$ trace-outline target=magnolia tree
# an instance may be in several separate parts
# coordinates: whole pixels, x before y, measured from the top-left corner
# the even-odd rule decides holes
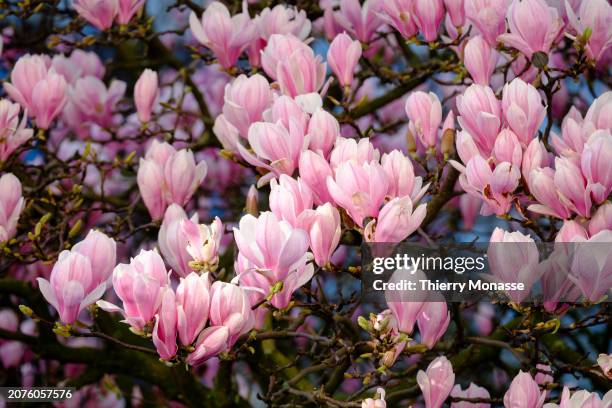
[[[509,250],[495,253],[507,279],[533,281],[537,272],[524,267],[538,261],[537,243],[612,243],[612,80],[608,73],[612,52],[612,6],[605,0],[334,0],[283,2],[262,1],[118,0],[28,1],[0,0],[0,363],[0,386],[74,386],[74,395],[57,406],[175,406],[486,407],[611,407],[612,399],[611,312],[607,303],[612,285],[612,255],[581,251],[568,277],[553,282],[553,297],[542,303],[513,298],[491,302],[369,302],[361,293],[363,243],[441,243],[450,241],[507,243]]]

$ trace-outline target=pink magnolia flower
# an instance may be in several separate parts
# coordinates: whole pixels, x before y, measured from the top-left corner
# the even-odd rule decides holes
[[[25,112],[20,122],[19,117],[20,106],[16,103],[12,103],[8,100],[4,99],[0,99],[0,162],[6,161],[15,150],[31,138],[34,130],[26,128],[27,122],[27,112]]]
[[[583,239],[588,239],[588,234],[586,230],[577,222],[572,220],[565,220],[562,226],[555,237],[555,242],[572,242],[576,240]]]
[[[544,168],[535,168],[529,174],[528,185],[531,192],[538,202],[538,204],[531,204],[528,209],[537,213],[544,214],[563,219],[569,218],[571,214],[569,209],[567,200],[563,198],[556,186],[554,181],[555,173],[550,167]]]
[[[337,35],[331,43],[327,55],[327,61],[331,69],[338,79],[341,86],[350,86],[353,80],[354,71],[357,65],[362,53],[361,45],[359,41],[353,41],[345,32]]]
[[[414,13],[415,21],[421,33],[426,41],[431,42],[435,41],[437,37],[437,31],[444,16],[444,5],[442,0],[416,0],[414,4]]]
[[[594,100],[587,112],[585,116],[584,121],[593,125],[597,129],[607,129],[612,131],[612,91],[607,91]],[[574,112],[579,115],[575,109]]]
[[[363,227],[363,222],[366,217],[377,217],[387,192],[389,184],[385,173],[381,165],[376,161],[372,161],[368,163],[359,164],[351,160],[340,164],[336,168],[334,177],[329,176],[326,181],[328,190],[335,203],[344,208],[352,219],[358,226]]]
[[[414,10],[414,2],[411,0],[388,0],[381,2],[381,11],[379,15],[383,20],[392,26],[401,34],[403,38],[408,39],[413,37],[418,33],[418,28],[416,24]]]
[[[520,371],[513,380],[508,390],[504,396],[504,406],[510,408],[516,407],[527,408],[540,408],[543,406],[546,396],[546,392],[539,389],[538,385],[528,372]]]
[[[119,24],[128,24],[134,15],[139,12],[145,3],[145,0],[118,0],[118,10],[117,14],[116,19]]]
[[[417,382],[423,394],[426,408],[441,408],[443,403],[449,395],[454,384],[455,376],[451,364],[446,357],[442,356],[432,361],[425,372],[420,369],[417,374]]]
[[[590,136],[584,147],[581,158],[581,170],[588,182],[588,186],[595,202],[599,204],[605,201],[612,191],[612,135],[609,130],[598,130]]]
[[[467,164],[461,175],[459,180],[462,187],[465,191],[475,196],[481,196],[485,202],[481,212],[483,215],[493,213],[499,215],[504,214],[510,209],[512,202],[512,193],[518,186],[520,178],[520,172],[517,166],[507,162],[502,162],[496,165],[493,170],[488,162],[479,155],[475,155]]]
[[[189,19],[191,31],[196,39],[203,45],[212,50],[223,68],[228,69],[235,65],[239,57],[256,35],[256,27],[252,22],[246,9],[241,13],[231,16],[226,6],[222,2],[214,1],[207,6],[200,20],[194,12],[192,12]]]
[[[395,198],[384,205],[380,211],[376,220],[371,220],[365,227],[364,234],[365,240],[371,242],[401,242],[414,232],[420,225],[424,219],[426,214],[426,204],[422,204],[413,210],[413,203],[409,196]]]
[[[603,296],[607,294],[612,286],[612,255],[609,250],[609,246],[612,241],[612,231],[605,230],[598,233],[583,243],[576,244],[573,257],[569,279],[573,281],[587,299],[593,302],[599,301]]]
[[[211,298],[211,303],[209,311],[209,318],[212,326],[226,326],[229,332],[228,334],[227,347],[229,348],[235,343],[239,336],[247,332],[252,329],[254,322],[253,314],[251,310],[251,306],[244,289],[234,284],[220,281],[215,281],[212,286],[210,294]]]
[[[394,320],[393,324],[397,331],[408,334],[412,333],[415,324],[425,304],[424,302],[418,301],[399,301],[393,293],[388,290],[385,294],[387,304],[393,316]]]
[[[318,108],[308,122],[308,127],[309,149],[311,150],[320,152],[326,158],[340,135],[340,127],[338,122],[332,114],[320,108]]]
[[[53,57],[51,65],[55,72],[63,76],[69,84],[73,85],[80,77],[93,76],[99,79],[103,79],[105,72],[105,66],[95,52],[89,52],[78,49],[74,49],[68,58],[62,54],[58,54]]]
[[[266,7],[257,17],[257,25],[260,38],[266,40],[274,34],[291,34],[304,41],[308,36],[311,30],[312,24],[308,18],[306,12],[293,7],[282,4],[278,4],[272,8]]]
[[[459,199],[459,209],[461,214],[461,218],[463,222],[463,230],[468,231],[472,229],[475,223],[482,206],[482,199],[473,195],[469,194],[462,194]]]
[[[109,281],[116,263],[116,242],[103,233],[92,229],[83,240],[74,245],[71,251],[79,253],[89,259],[92,269],[92,278],[95,285]]]
[[[26,348],[23,343],[16,341],[10,341],[0,340],[0,361],[5,369],[12,367],[19,367]],[[19,331],[19,319],[16,313],[10,309],[2,309],[0,312],[0,328],[8,331],[15,332]]]
[[[431,350],[442,336],[443,336],[447,329],[451,318],[450,313],[447,309],[446,302],[426,302],[423,307],[420,314],[417,319],[417,322],[420,334],[420,342],[425,345]]]
[[[286,129],[290,129],[291,126],[294,126],[305,133],[309,126],[310,117],[303,109],[298,102],[298,98],[294,99],[286,95],[281,95],[276,97],[270,108],[264,111],[263,116],[263,121],[274,123],[280,122]],[[326,126],[327,118],[323,117],[318,117],[315,121],[322,126]],[[326,132],[329,129],[322,129]],[[318,107],[317,111],[322,110]]]
[[[539,278],[540,271],[538,270],[539,260],[539,254],[537,246],[532,238],[519,232],[508,232],[498,227],[493,232],[490,238],[490,243],[487,253],[492,276],[496,281],[509,283],[516,282],[520,282],[524,283],[525,290],[507,291],[506,293],[513,301],[520,302],[528,296],[533,285]]]
[[[111,27],[115,18],[119,11],[119,0],[75,0],[73,6],[80,16],[82,17],[98,29],[103,31]]]
[[[108,88],[100,79],[91,76],[78,79],[74,85],[70,88],[70,104],[80,113],[82,121],[90,121],[104,127],[110,127],[113,123],[113,115],[115,111],[117,103],[123,98],[126,88],[126,83],[118,80],[113,80]]]
[[[258,274],[266,280],[268,288],[267,296],[272,287],[282,281],[283,285],[281,290],[273,296],[271,302],[275,307],[282,308],[287,305],[293,292],[310,280],[314,271],[312,264],[306,264],[311,256],[307,252],[309,244],[308,233],[302,229],[294,228],[284,220],[279,221],[273,212],[264,212],[257,218],[249,214],[242,217],[239,224],[239,228],[234,228],[234,235],[240,254],[252,264],[247,274]]]
[[[322,267],[329,263],[333,254],[339,243],[341,235],[341,224],[340,215],[337,209],[328,202],[316,208],[312,222],[309,228],[310,246],[313,253],[316,264]]]
[[[239,144],[238,149],[244,159],[251,164],[266,169],[270,171],[267,176],[262,177],[259,181],[259,185],[263,184],[273,177],[283,174],[291,175],[297,167],[301,151],[305,149],[307,141],[304,136],[303,130],[295,122],[291,122],[289,131],[279,123],[256,122],[249,129],[248,137],[249,143],[253,150],[256,156]],[[264,162],[265,159],[268,163]]]
[[[467,20],[472,23],[490,46],[495,48],[497,41],[497,37],[501,34],[505,32],[505,18],[508,7],[509,0],[465,0],[465,12]]]
[[[272,179],[270,185],[269,205],[271,210],[278,218],[286,221],[296,228],[301,228],[304,222],[304,217],[307,211],[312,209],[313,203],[312,193],[309,187],[299,179],[297,180],[283,174],[280,176],[279,181]]]
[[[472,137],[481,154],[485,157],[489,156],[500,129],[501,121],[501,114],[500,103],[495,96],[491,88],[485,86],[474,84],[467,88],[463,95],[457,96],[457,107],[459,114],[457,119],[463,130],[467,131]]]
[[[187,346],[193,343],[198,335],[203,329],[208,319],[210,304],[210,282],[208,272],[201,275],[194,272],[181,279],[176,291],[177,325],[179,338],[182,345]]]
[[[262,67],[267,75],[274,80],[277,80],[278,64],[286,59],[296,51],[301,50],[307,51],[310,47],[298,38],[292,35],[273,34],[269,37],[267,45],[261,53],[261,57]]]
[[[169,274],[160,255],[155,250],[147,251],[142,249],[137,256],[131,259],[129,264],[118,264],[113,271],[113,288],[123,304],[123,309],[104,300],[97,301],[97,305],[108,312],[121,312],[125,318],[124,322],[128,323],[134,330],[143,331],[146,326],[151,327],[153,319],[158,312],[164,290],[169,285]]]
[[[144,158],[141,158],[137,178],[139,189],[144,202],[152,218],[159,219],[163,216],[166,208],[169,204],[175,203],[181,206],[185,205],[206,176],[207,168],[206,162],[202,161],[196,164],[193,154],[190,150],[176,150],[167,143],[160,143],[154,139]]]
[[[250,77],[243,75],[238,76],[234,81],[226,85],[225,92],[223,110],[223,114],[226,120],[234,126],[243,137],[247,137],[249,128],[252,123],[262,120],[262,114],[270,105],[272,101],[272,96],[269,83],[262,75],[256,74]]]
[[[406,102],[406,113],[412,125],[416,131],[416,135],[425,147],[435,147],[438,139],[438,133],[439,127],[442,121],[442,111],[441,104],[437,96],[432,91],[428,94],[422,91],[418,91],[410,94]]]
[[[383,388],[379,387],[376,391],[376,394],[374,398],[368,398],[364,399],[362,403],[361,408],[385,408],[387,407],[385,399],[386,392]]]
[[[21,105],[28,113],[36,119],[36,124],[39,128],[46,129],[57,115],[61,112],[67,101],[67,83],[63,76],[48,68],[48,61],[41,56],[28,54],[18,59],[11,73],[11,83],[5,82],[3,86],[10,97]]]
[[[409,196],[415,204],[427,190],[428,185],[423,187],[422,180],[420,176],[415,177],[414,170],[411,160],[398,150],[394,150],[389,153],[384,153],[381,159],[381,164],[387,176],[389,183],[389,187],[387,192],[387,196],[392,198],[397,197]]]
[[[521,168],[522,174],[528,185],[531,189],[530,182],[530,175],[532,170],[548,167],[551,163],[551,154],[546,149],[543,143],[538,138],[534,138],[529,144],[523,154]]]
[[[319,205],[329,202],[333,200],[328,190],[326,183],[326,179],[334,174],[327,160],[324,159],[321,155],[309,150],[305,150],[301,155],[299,161],[299,171],[301,179],[311,190],[313,194],[313,200],[314,204]]]
[[[373,35],[383,22],[378,13],[383,2],[379,0],[366,0],[361,6],[358,0],[340,0],[340,11],[335,14],[336,21],[355,38],[364,43],[368,43],[371,39]]]
[[[516,78],[504,86],[502,100],[501,104],[505,121],[518,137],[523,146],[527,146],[536,134],[546,115],[546,108],[543,104],[539,93],[536,88],[519,78]]]
[[[487,43],[481,35],[477,35],[469,39],[464,49],[464,64],[467,70],[474,81],[474,83],[485,86],[489,85],[491,77],[496,67],[499,57],[499,53]]]
[[[466,390],[462,390],[459,384],[455,385],[452,390],[450,395],[453,397],[472,398],[483,398],[487,399],[491,397],[490,396],[489,392],[484,388],[477,385],[471,382]],[[459,402],[455,402],[451,403],[451,408],[490,408],[491,405],[488,403],[475,403],[464,401]]]
[[[342,162],[352,161],[361,164],[375,160],[378,161],[380,157],[380,153],[368,139],[369,138],[361,138],[358,142],[354,139],[340,137],[336,140],[336,144],[330,155],[329,162],[331,165],[332,169],[336,169]]]
[[[177,204],[171,204],[166,210],[164,216],[163,221],[158,234],[158,242],[161,253],[169,266],[180,276],[184,277],[191,273],[192,270],[189,264],[193,259],[190,255],[187,250],[189,239],[182,227],[184,221],[197,225],[198,219],[197,213],[192,216],[191,220],[188,219],[187,215],[181,206]]]
[[[557,9],[551,7],[543,0],[522,0],[524,1],[513,0],[508,10],[508,20],[511,33],[499,35],[498,40],[519,50],[530,60],[535,52],[541,52],[548,54],[554,41],[562,28],[562,21],[558,15]]]
[[[178,348],[176,343],[177,335],[177,309],[175,293],[170,287],[164,287],[162,290],[160,307],[158,312],[155,316],[155,322],[152,333],[152,339],[158,353],[163,360],[170,360],[176,353]]]
[[[300,47],[289,54],[277,56],[280,58],[276,66],[276,78],[279,84],[281,91],[286,95],[293,97],[306,94],[318,92],[323,85],[325,79],[326,65],[322,60],[320,56],[316,56],[309,46]]]
[[[21,213],[25,206],[25,201],[22,192],[22,185],[18,178],[11,173],[7,173],[0,177],[0,242],[4,242],[13,238],[16,233],[18,220]]]
[[[581,2],[577,15],[571,6],[566,2],[566,7],[569,23],[579,36],[584,36],[586,30],[590,30],[590,34],[586,47],[587,55],[594,60],[599,60],[603,56],[605,52],[612,44],[612,7],[607,0],[585,0]]]
[[[449,16],[450,20],[455,27],[462,27],[465,23],[465,0],[444,0],[444,5]]]
[[[217,267],[219,259],[219,253],[224,230],[223,224],[219,218],[217,216],[210,225],[198,224],[192,220],[183,219],[181,222],[181,229],[187,240],[186,250],[193,260],[199,264],[204,269],[214,271]]]
[[[66,324],[73,324],[77,319],[79,314],[83,309],[97,301],[104,293],[106,289],[106,281],[96,282],[90,259],[78,252],[64,250],[60,254],[51,272],[50,282],[43,278],[37,278],[40,290],[47,301],[58,311],[61,321]]]
[[[134,99],[137,110],[138,116],[141,122],[148,122],[151,118],[151,114],[159,96],[158,77],[157,72],[150,69],[145,69],[135,84],[134,93]]]
[[[228,344],[230,329],[225,326],[212,326],[203,330],[198,337],[195,347],[195,351],[189,354],[186,359],[187,363],[193,366],[197,366],[202,364],[209,359],[228,349]]]

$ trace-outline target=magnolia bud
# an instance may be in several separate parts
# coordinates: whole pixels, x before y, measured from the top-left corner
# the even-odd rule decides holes
[[[441,146],[441,150],[445,157],[448,157],[454,155],[455,135],[455,130],[451,129],[447,129],[442,133]]]
[[[246,213],[250,214],[256,217],[259,215],[258,204],[258,194],[257,190],[254,185],[251,185],[247,194],[246,203],[245,209]]]
[[[417,148],[416,141],[414,136],[410,130],[408,130],[406,134],[408,152],[412,154],[416,152]]]

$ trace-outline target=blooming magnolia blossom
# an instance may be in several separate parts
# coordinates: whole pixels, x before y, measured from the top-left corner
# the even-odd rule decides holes
[[[22,185],[18,178],[10,173],[0,176],[0,242],[6,241],[12,238],[16,234],[17,224],[21,213],[25,205],[25,200],[22,194]]]

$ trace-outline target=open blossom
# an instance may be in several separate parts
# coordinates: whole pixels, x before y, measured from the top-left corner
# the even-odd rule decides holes
[[[510,0],[465,0],[465,11],[466,17],[475,27],[491,47],[495,47],[497,43],[497,37],[505,31],[505,18]]]
[[[25,200],[22,194],[22,185],[18,178],[11,173],[7,173],[0,177],[0,242],[8,241],[14,237],[16,233],[18,220],[21,213],[25,206]]]
[[[375,160],[377,162],[380,158],[380,153],[368,139],[369,138],[361,138],[358,142],[354,139],[341,137],[337,139],[334,147],[329,158],[329,163],[334,170],[342,163],[349,161],[353,161],[359,164],[361,164]]]
[[[498,40],[517,49],[530,59],[535,52],[543,52],[547,55],[562,26],[562,21],[558,15],[557,9],[548,5],[545,0],[513,0],[508,9],[508,20],[510,28],[510,33],[499,35]]]
[[[187,203],[206,175],[207,169],[206,162],[202,161],[196,164],[193,153],[189,150],[183,149],[178,151],[168,144],[154,140],[143,159],[141,157],[137,178],[138,186],[144,202],[150,214],[153,219],[161,219],[168,205],[174,203],[182,206]]]
[[[118,264],[113,271],[113,287],[117,295],[122,300],[123,309],[103,300],[97,302],[98,306],[109,312],[121,312],[125,318],[125,322],[131,325],[135,330],[143,331],[146,326],[152,327],[153,319],[159,310],[164,292],[169,283],[169,274],[160,255],[154,250],[141,250],[137,256],[130,259],[130,264]]]
[[[332,169],[328,161],[320,155],[310,150],[305,150],[301,155],[299,159],[299,171],[301,179],[311,190],[313,194],[313,202],[318,205],[333,201],[326,184],[326,179],[333,175]]]
[[[528,183],[530,191],[536,199],[538,203],[529,205],[528,209],[537,213],[544,214],[563,219],[569,218],[571,214],[567,204],[567,198],[565,200],[555,185],[555,171],[548,167],[543,168],[536,168],[531,171],[528,176]],[[564,183],[564,181],[559,179],[558,181]]]
[[[222,2],[214,1],[207,6],[200,20],[194,12],[191,12],[189,20],[191,30],[194,36],[200,43],[213,51],[219,62],[222,67],[228,69],[235,65],[240,55],[248,46],[251,41],[255,38],[256,32],[255,27],[251,21],[247,11],[231,16],[226,6]]]
[[[272,101],[272,96],[269,83],[262,75],[256,74],[248,78],[242,74],[225,87],[223,114],[226,120],[234,126],[243,137],[247,138],[249,128],[252,123],[262,120],[262,114],[270,105]]]
[[[244,289],[234,284],[220,281],[215,281],[211,287],[210,295],[211,297],[211,303],[209,311],[210,322],[211,326],[224,326],[228,328],[228,332],[227,346],[230,347],[235,343],[239,336],[247,332],[253,328],[254,318],[250,303]]]
[[[138,116],[141,122],[148,122],[151,118],[152,111],[159,96],[158,77],[157,72],[150,69],[145,69],[135,84],[134,93],[134,99],[137,110]]]
[[[191,353],[187,356],[186,362],[192,366],[196,366],[200,365],[209,359],[228,349],[228,344],[230,329],[225,326],[219,325],[217,326],[212,326],[205,329],[199,334],[195,347],[195,351]]]
[[[351,160],[339,164],[335,171],[334,177],[328,177],[326,182],[329,192],[335,203],[344,208],[352,219],[358,226],[363,227],[363,222],[366,217],[377,217],[384,200],[388,187],[388,182],[387,177],[381,165],[376,161],[372,161],[368,163],[359,164]]]
[[[424,146],[429,147],[435,147],[438,139],[438,132],[442,119],[442,111],[441,104],[437,96],[431,92],[427,94],[421,91],[418,91],[411,94],[407,99],[405,109],[408,117],[417,134],[416,135]]]
[[[248,281],[249,274],[257,274],[265,280],[265,290],[267,295],[278,282],[283,282],[281,290],[273,296],[271,302],[275,307],[282,308],[288,304],[292,293],[311,278],[314,271],[312,264],[308,262],[311,254],[307,253],[309,243],[309,239],[307,231],[297,228],[293,228],[287,221],[279,220],[273,212],[264,212],[257,218],[249,214],[242,217],[238,228],[234,228],[234,236],[241,256],[247,259],[251,265],[248,271],[241,271],[246,277],[241,277],[241,281]]]
[[[80,312],[86,307],[92,304],[102,297],[107,287],[107,281],[114,266],[116,253],[114,240],[98,232],[90,232],[86,239],[77,244],[71,251],[65,250],[61,252],[51,272],[49,281],[43,278],[37,279],[41,291],[46,300],[57,310],[63,323],[71,324],[76,321]]]
[[[11,83],[4,82],[3,86],[10,97],[17,102],[36,120],[36,124],[39,128],[46,129],[62,110],[67,102],[67,94],[68,86],[64,77],[56,73],[53,68],[49,69],[47,62],[43,56],[26,54],[19,59],[11,72]]]
[[[573,163],[571,159],[557,157],[555,160],[555,171],[554,180],[555,186],[558,190],[565,205],[573,211],[585,217],[589,217],[592,203],[590,195],[590,189],[580,170],[580,167]]]
[[[425,372],[421,369],[417,374],[417,382],[423,394],[426,408],[440,408],[449,395],[454,384],[455,376],[452,366],[446,357],[442,356],[432,361]]]
[[[381,164],[387,176],[389,183],[389,187],[387,191],[387,196],[391,198],[409,196],[415,205],[425,193],[429,185],[423,186],[422,177],[418,176],[415,177],[413,165],[410,159],[398,150],[394,150],[389,153],[384,153],[381,159]]]
[[[255,156],[240,144],[238,146],[239,151],[244,159],[252,165],[266,169],[270,171],[267,176],[261,178],[259,183],[262,184],[272,178],[281,174],[291,175],[297,167],[301,152],[305,147],[306,142],[302,128],[294,123],[292,123],[288,131],[281,123],[256,122],[249,129],[248,137],[249,143],[255,154]],[[264,162],[265,159],[268,163]]]
[[[472,382],[464,391],[459,384],[455,385],[452,390],[450,395],[453,397],[470,398],[480,398],[489,399],[490,395],[488,391],[484,388],[477,385]],[[451,408],[490,408],[491,405],[488,403],[474,403],[466,401],[460,401],[451,403]]]
[[[74,85],[70,87],[70,102],[80,114],[82,120],[86,121],[90,121],[104,127],[110,127],[113,122],[113,114],[120,99],[123,98],[126,88],[126,83],[118,80],[113,80],[108,88],[101,80],[95,77],[90,76],[78,79]]]
[[[571,6],[566,6],[569,23],[579,36],[583,36],[588,29],[590,33],[586,46],[587,55],[594,60],[599,60],[603,56],[605,51],[612,45],[612,7],[607,0],[585,0],[581,2],[577,14]]]
[[[597,361],[598,364],[604,374],[607,378],[612,379],[612,354],[603,354],[603,353],[598,356]]]
[[[94,26],[100,30],[105,30],[111,27],[116,16],[119,11],[119,0],[75,0],[73,5],[78,14]]]
[[[20,106],[16,103],[12,103],[8,100],[4,99],[0,99],[0,162],[6,161],[15,150],[31,138],[34,130],[26,128],[27,122],[26,113],[20,121],[19,116]]]
[[[313,203],[312,193],[309,187],[299,179],[297,180],[283,174],[280,176],[279,181],[272,179],[270,183],[270,189],[269,204],[272,211],[278,218],[287,221],[294,227],[300,228],[304,221],[304,216],[307,216],[306,210],[311,210]]]
[[[340,3],[340,11],[335,16],[338,23],[355,38],[364,43],[368,43],[376,31],[383,22],[378,14],[383,2],[379,0],[366,0],[361,6],[358,0],[342,0]]]
[[[340,85],[344,86],[351,85],[355,68],[362,53],[360,41],[353,41],[347,34],[343,33],[336,36],[330,45],[327,55],[327,61],[329,64],[331,69],[338,79]]]
[[[580,390],[576,391],[572,394],[567,386],[565,386],[561,394],[560,403],[558,404],[552,403],[544,404],[544,408],[608,408],[612,402],[612,392],[608,391],[604,396],[602,400],[596,392],[589,392],[585,390]]]
[[[290,53],[278,55],[279,60],[276,66],[276,78],[280,86],[281,91],[286,95],[293,97],[300,95],[318,92],[325,80],[326,65],[322,61],[321,57],[314,54],[314,50],[307,46],[296,48]]]
[[[591,219],[588,226],[588,230],[590,235],[594,235],[601,231],[606,230],[612,230],[612,203],[607,202],[599,207]]]
[[[520,371],[513,380],[508,390],[505,394],[503,399],[505,407],[510,408],[518,407],[525,408],[540,408],[543,406],[546,396],[546,392],[539,389],[538,385],[528,372]]]
[[[315,151],[321,152],[326,158],[340,135],[340,127],[338,121],[328,112],[320,108],[318,108],[311,117],[308,123],[308,127],[309,149]]]
[[[588,186],[594,200],[598,204],[605,201],[612,191],[612,135],[609,130],[598,130],[591,135],[584,146],[581,158],[581,170],[588,182]]]
[[[82,77],[93,76],[99,79],[103,79],[105,72],[105,67],[99,57],[95,52],[89,52],[78,49],[74,49],[68,57],[62,54],[55,55],[52,60],[51,65],[55,72],[63,76],[70,85],[74,84],[76,80]]]
[[[224,228],[220,219],[217,216],[210,225],[198,224],[192,220],[183,219],[181,222],[181,229],[187,240],[186,250],[191,257],[202,269],[214,271],[217,267],[219,259],[219,254]]]
[[[410,38],[416,35],[418,31],[416,24],[414,12],[414,2],[411,0],[389,0],[381,2],[381,13],[379,14],[383,20],[392,26],[406,39]]]

